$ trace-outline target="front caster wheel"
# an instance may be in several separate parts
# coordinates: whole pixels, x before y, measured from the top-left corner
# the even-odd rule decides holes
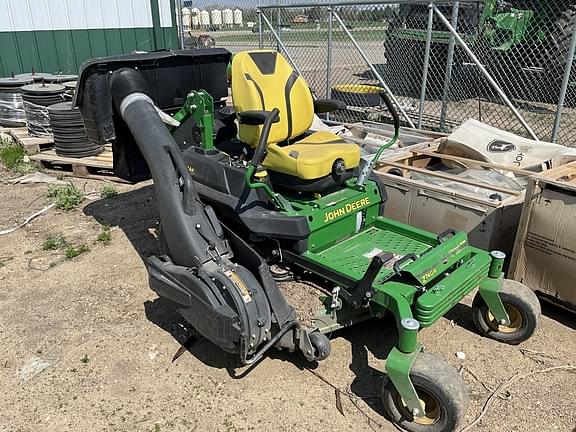
[[[319,332],[320,331],[315,331],[309,335],[310,341],[313,348],[313,353],[312,357],[314,361],[320,361],[324,360],[329,357],[331,350],[331,344],[329,338],[325,335]]]
[[[513,280],[504,279],[500,291],[500,297],[508,315],[510,320],[510,324],[506,325],[499,324],[490,311],[479,292],[475,296],[472,307],[473,311],[473,321],[480,334],[487,336],[500,342],[515,345],[520,343],[531,337],[537,327],[541,311],[539,302],[533,291],[521,283]]]
[[[455,431],[467,411],[468,399],[466,387],[457,371],[446,362],[428,353],[420,353],[414,362],[410,373],[410,377],[421,402],[425,408],[425,415],[421,417],[415,417],[404,404],[400,395],[388,377],[385,378],[382,387],[381,397],[385,413],[388,418],[402,428],[411,432],[446,432]]]

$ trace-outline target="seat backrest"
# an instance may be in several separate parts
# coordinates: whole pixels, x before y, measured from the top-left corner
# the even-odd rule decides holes
[[[246,51],[234,55],[232,63],[232,97],[236,112],[255,110],[265,110],[270,111],[275,108],[279,109],[280,121],[272,126],[269,138],[269,143],[278,143],[301,135],[310,128],[314,112],[312,96],[310,90],[304,80],[289,64],[283,56],[275,51]],[[253,147],[257,145],[262,127],[241,124],[239,128],[240,139]]]

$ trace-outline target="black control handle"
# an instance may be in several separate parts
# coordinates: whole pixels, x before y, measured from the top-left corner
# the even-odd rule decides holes
[[[257,168],[261,164],[264,159],[266,155],[267,150],[268,140],[273,123],[277,122],[279,117],[279,108],[274,108],[268,115],[265,120],[262,129],[258,145],[251,160],[250,164]]]
[[[411,253],[404,256],[394,263],[394,264],[393,268],[395,273],[399,274],[401,270],[401,265],[409,261],[416,261],[418,258],[417,254]]]
[[[444,231],[437,236],[437,241],[441,244],[444,240],[457,234],[457,231],[451,228],[448,228],[448,229]]]
[[[399,130],[400,128],[400,118],[398,114],[397,110],[394,104],[389,96],[387,92],[383,91],[379,93],[380,98],[383,100],[386,106],[393,118],[393,123],[395,130]]]

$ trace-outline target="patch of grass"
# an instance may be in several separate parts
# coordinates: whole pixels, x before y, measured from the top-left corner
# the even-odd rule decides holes
[[[107,245],[111,242],[112,238],[111,233],[110,226],[106,225],[102,225],[101,230],[99,234],[96,239],[97,241]]]
[[[67,240],[61,235],[51,235],[46,238],[42,244],[42,249],[46,251],[61,251],[64,255],[64,260],[71,260],[75,258],[84,253],[89,251],[89,247],[85,244],[77,246],[74,245]],[[62,260],[55,262],[50,264],[50,269],[63,261]]]
[[[161,428],[159,424],[155,424],[152,430],[152,432],[161,432]]]
[[[100,196],[103,198],[110,198],[115,196],[118,195],[118,191],[113,185],[107,184],[100,189]]]
[[[68,245],[64,251],[64,255],[67,260],[69,260],[73,259],[86,252],[90,250],[89,249],[87,245],[82,245],[78,246]]]
[[[4,262],[0,261],[0,268],[4,267],[6,264]]]
[[[69,246],[68,241],[61,235],[51,235],[46,238],[42,244],[42,249],[46,251],[51,250],[58,250],[63,248]]]
[[[84,195],[77,187],[70,183],[70,184],[61,186],[57,185],[50,185],[48,191],[48,197],[52,199],[57,209],[59,209],[68,211],[76,209],[80,205],[84,198]]]
[[[0,160],[7,168],[16,173],[20,174],[24,174],[35,171],[35,166],[27,160],[25,150],[20,145],[7,143],[3,140],[0,144]]]

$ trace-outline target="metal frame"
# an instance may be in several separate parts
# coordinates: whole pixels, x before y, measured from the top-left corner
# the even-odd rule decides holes
[[[455,49],[455,39],[453,34],[451,34],[449,42],[445,75],[445,80],[443,90],[442,102],[439,127],[441,131],[445,131],[445,125],[448,107],[448,99],[450,95],[450,83],[452,76],[453,61]],[[457,31],[459,7],[459,1],[456,1],[453,6],[451,21],[452,27]]]
[[[328,7],[328,20],[327,55],[326,82],[326,89],[325,94],[327,99],[331,99],[332,75],[332,60],[333,38],[333,11],[332,7]],[[330,113],[326,113],[326,120],[330,120]]]
[[[425,55],[423,69],[423,73],[420,96],[419,105],[419,110],[417,124],[417,128],[421,128],[424,109],[425,98],[427,86],[429,68],[429,64],[431,49],[431,43],[433,27],[433,19],[434,15],[433,8],[433,3],[431,0],[428,6],[429,10],[428,21],[427,33],[427,37],[425,49]]]
[[[185,36],[184,32],[183,13],[183,0],[176,0],[175,5],[177,9],[177,17],[178,21],[179,33],[180,49],[185,49]]]
[[[555,143],[557,139],[560,126],[562,113],[564,106],[567,89],[569,82],[574,58],[576,47],[576,31],[572,35],[570,45],[569,52],[567,53],[566,64],[561,88],[558,103],[554,124],[551,136],[551,141]]]

